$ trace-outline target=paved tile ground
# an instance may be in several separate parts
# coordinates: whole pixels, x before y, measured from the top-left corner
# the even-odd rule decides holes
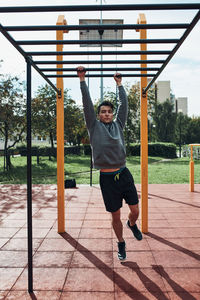
[[[92,300],[132,299],[141,300],[154,299],[175,300],[179,299],[188,300],[200,299],[200,185],[196,185],[194,194],[188,191],[188,185],[149,185],[149,233],[145,234],[142,241],[136,241],[128,228],[124,227],[124,235],[127,245],[127,260],[122,263],[118,262],[116,239],[112,230],[109,213],[105,212],[99,187],[80,186],[76,189],[66,190],[66,233],[59,235],[57,231],[56,185],[33,185],[33,258],[34,292],[31,296],[27,292],[27,246],[26,199],[26,185],[0,185],[0,299],[12,300],[23,300],[28,299],[49,300]],[[127,218],[128,209],[125,204],[122,210],[122,218],[124,225]],[[140,193],[140,185],[136,186]],[[140,227],[140,218],[137,223]]]

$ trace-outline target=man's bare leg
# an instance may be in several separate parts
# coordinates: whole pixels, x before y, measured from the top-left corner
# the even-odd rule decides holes
[[[120,217],[120,209],[117,211],[112,213],[112,225],[115,233],[118,240],[118,253],[117,253],[119,261],[124,261],[126,258],[126,244],[123,238],[123,226]]]
[[[112,214],[112,226],[116,235],[117,238],[119,242],[123,242],[124,241],[123,236],[123,227],[120,217],[120,208],[118,211],[110,213]]]
[[[130,224],[130,226],[134,226],[136,222],[137,218],[138,220],[139,212],[139,208],[138,204],[134,205],[129,205],[130,212],[129,213],[128,217]]]

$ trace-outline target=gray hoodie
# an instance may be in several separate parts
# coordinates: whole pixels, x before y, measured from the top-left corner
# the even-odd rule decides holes
[[[97,169],[107,169],[120,168],[125,166],[126,162],[126,154],[124,142],[123,130],[127,118],[128,108],[128,103],[126,94],[123,86],[119,86],[119,97],[120,101],[117,112],[115,120],[108,124],[103,123],[96,119],[96,116],[89,92],[85,80],[80,83],[81,88],[84,113],[86,124],[89,134],[92,151],[93,163],[93,167]]]

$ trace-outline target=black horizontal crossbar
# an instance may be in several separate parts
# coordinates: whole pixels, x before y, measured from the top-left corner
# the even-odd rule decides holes
[[[124,50],[112,51],[104,51],[98,50],[100,51],[35,51],[27,52],[27,55],[34,56],[43,56],[62,55],[75,55],[73,56],[80,55],[144,55],[168,55],[172,52],[169,50],[155,50],[139,51],[141,50],[135,51],[128,50],[122,51]]]
[[[149,68],[151,67],[143,68],[127,68],[119,67],[114,67],[112,68],[85,68],[85,71],[89,71],[87,72],[94,71],[127,71],[157,71],[160,69],[158,68]],[[51,72],[62,71],[69,72],[76,71],[76,69],[74,68],[41,68],[40,70],[43,72]]]
[[[85,61],[81,60],[78,60],[74,61],[34,61],[35,64],[69,64],[78,65],[83,64],[81,65],[94,64],[131,64],[161,64],[165,62],[165,60],[116,60],[101,60],[99,61],[95,60]]]
[[[49,78],[74,78],[78,76],[74,74],[68,74],[60,75],[54,74],[56,75],[47,74],[45,75]],[[153,77],[156,75],[154,74],[122,74],[122,77]],[[85,77],[113,77],[113,74],[86,74]]]
[[[103,40],[104,39],[99,39],[97,40],[29,40],[17,41],[15,42],[19,45],[45,45],[64,44],[83,44],[87,45],[92,44],[145,44],[149,43],[154,44],[173,43],[178,43],[179,39],[113,39],[107,40],[109,39]]]
[[[176,3],[174,4],[125,4],[103,5],[80,5],[72,6],[74,5],[56,6],[28,6],[6,7],[0,7],[0,13],[24,12],[47,12],[54,11],[52,12],[70,11],[74,12],[75,11],[117,11],[115,10],[121,11],[128,10],[126,11],[135,10],[171,10],[200,9],[200,3],[194,3],[188,4],[190,3],[180,4]]]
[[[171,23],[169,24],[95,24],[81,25],[83,24],[77,25],[48,25],[26,26],[4,26],[5,30],[10,31],[41,31],[60,30],[66,30],[70,31],[77,30],[113,30],[119,29],[121,30],[125,30],[154,29],[184,29],[188,27],[190,23]]]

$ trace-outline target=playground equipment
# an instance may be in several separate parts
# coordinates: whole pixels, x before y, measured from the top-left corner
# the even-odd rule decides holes
[[[194,192],[194,167],[193,152],[193,147],[200,147],[200,144],[192,144],[188,145],[190,146],[190,186],[189,184],[190,188],[189,187],[190,192]]]
[[[124,57],[127,55],[141,55],[140,60],[133,59],[129,60],[122,59],[117,61],[118,65],[129,64],[130,67],[116,68],[119,72],[124,71],[129,72],[121,75],[124,77],[137,77],[141,78],[141,174],[142,232],[148,232],[148,162],[147,93],[149,89],[169,62],[197,23],[200,17],[200,4],[190,3],[182,4],[146,4],[100,5],[82,5],[74,6],[68,5],[64,6],[0,7],[0,13],[66,12],[74,12],[74,15],[81,11],[121,11],[143,11],[148,10],[153,11],[178,10],[197,10],[196,14],[190,23],[150,24],[146,24],[145,15],[140,13],[137,24],[112,24],[84,25],[68,25],[63,15],[59,17],[56,25],[20,26],[4,26],[0,25],[1,32],[10,42],[25,58],[27,65],[27,175],[27,194],[28,216],[28,291],[33,292],[32,255],[32,183],[31,160],[31,66],[35,69],[57,93],[57,128],[57,153],[58,201],[58,232],[64,232],[65,228],[64,215],[65,217],[64,198],[64,119],[63,94],[63,78],[72,77],[76,77],[75,67],[79,65],[89,64],[102,65],[107,64],[111,65],[116,63],[116,60],[92,60],[88,61],[78,60],[63,60],[63,56],[99,55],[107,56],[116,54]],[[136,30],[140,32],[140,39],[104,40],[63,40],[63,34],[65,31],[86,30],[105,30],[107,29]],[[118,43],[131,45],[140,44],[140,50],[116,51],[63,51],[63,45],[79,45],[82,44],[114,44]],[[56,40],[16,40],[11,36],[9,32],[14,31],[29,31],[31,36],[31,31],[43,31],[53,30],[57,32],[57,36]],[[150,30],[163,29],[182,29],[185,31],[180,38],[174,39],[147,39],[146,34],[146,29]],[[112,77],[116,69],[115,67],[103,68],[96,67],[85,69],[90,72],[85,76],[94,77]],[[28,45],[57,45],[56,51],[25,51],[21,46]],[[173,50],[147,50],[147,44],[174,44]],[[56,56],[56,60],[36,60],[32,57],[44,56],[47,57],[51,55]],[[147,59],[147,55],[159,55],[164,56],[164,59]],[[49,68],[40,67],[40,65],[55,65],[57,67]],[[57,78],[57,86],[53,84],[50,78]],[[73,64],[75,68],[63,68],[63,65],[68,65]],[[92,74],[91,71],[101,71],[101,74]],[[112,71],[112,74],[106,74],[102,72]],[[158,67],[148,66],[153,64],[160,65]],[[140,67],[132,67],[136,64],[140,64]],[[71,75],[65,73],[74,71]],[[147,78],[151,78],[150,82],[147,82]]]

